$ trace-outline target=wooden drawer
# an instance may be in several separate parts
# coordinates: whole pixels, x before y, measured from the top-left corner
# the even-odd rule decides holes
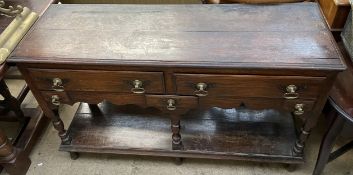
[[[193,109],[198,107],[198,99],[197,97],[189,96],[185,96],[165,95],[146,95],[146,106],[155,107],[162,111],[176,111]],[[168,101],[171,100],[172,100],[172,102]]]
[[[165,92],[164,87],[163,72],[146,72],[124,71],[80,70],[49,69],[29,69],[29,73],[38,89],[43,90],[48,90],[61,89],[67,91],[98,91],[111,92],[134,93],[131,91],[134,86],[134,80],[140,80],[142,83],[141,87],[144,89],[145,93],[162,94]],[[53,87],[53,82],[55,78],[59,78],[61,81],[60,86]]]
[[[269,76],[247,75],[221,75],[199,74],[175,74],[176,93],[179,95],[197,95],[197,84],[202,83],[206,84],[207,88],[203,88],[207,91],[207,96],[217,96],[222,97],[226,96],[239,97],[256,97],[279,98],[284,98],[285,93],[288,93],[287,87],[290,85],[296,85],[295,93],[297,93],[298,98],[316,99],[320,91],[320,87],[325,79],[324,77],[313,77],[291,76]],[[287,94],[288,96],[293,97],[293,95]]]
[[[63,104],[67,104],[71,105],[75,103],[75,102],[71,100],[71,99],[66,92],[62,92],[46,91],[42,91],[41,94],[47,103],[51,108],[55,108],[60,105]]]
[[[242,98],[222,97],[201,97],[203,98],[199,98],[199,104],[200,108],[204,108],[206,109],[212,107],[219,107],[224,109],[231,108],[238,108],[245,107],[251,110],[256,110],[273,109],[281,111],[292,112],[296,110],[296,108],[295,108],[297,104],[302,104],[304,112],[308,112],[313,110],[312,109],[315,103],[315,101],[309,100],[285,100],[281,99],[259,98]]]
[[[116,105],[125,105],[132,104],[137,105],[143,107],[145,106],[145,95],[141,94],[123,94],[119,93],[103,92],[99,92],[94,95],[93,96],[91,92],[83,92],[71,91],[67,92],[63,91],[64,92],[48,91],[42,91],[41,94],[50,106],[53,107],[57,106],[59,104],[67,104],[72,105],[77,102],[85,102],[91,104],[96,104],[100,103],[104,101],[107,101]],[[56,106],[53,102],[53,96],[57,96],[57,104]]]

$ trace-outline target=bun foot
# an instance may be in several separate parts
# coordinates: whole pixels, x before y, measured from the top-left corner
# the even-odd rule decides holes
[[[183,145],[181,141],[180,142],[176,144],[174,143],[172,143],[172,150],[183,150]]]
[[[70,154],[70,158],[73,160],[75,160],[79,158],[79,153],[77,152],[69,152]]]
[[[284,164],[285,169],[289,172],[295,172],[293,171],[297,170],[298,166],[297,164]]]
[[[184,159],[179,157],[175,158],[175,164],[177,165],[181,165],[182,164]]]

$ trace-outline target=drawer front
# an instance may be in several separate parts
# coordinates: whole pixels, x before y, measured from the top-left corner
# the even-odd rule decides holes
[[[214,96],[251,97],[281,98],[295,99],[297,98],[316,99],[320,90],[320,87],[325,79],[324,77],[313,77],[291,76],[268,76],[246,75],[221,75],[199,74],[175,74],[176,93],[179,95]],[[287,88],[291,87],[291,89]]]
[[[119,105],[123,105],[134,104],[143,107],[145,106],[145,95],[139,94],[125,94],[106,92],[100,92],[93,94],[90,92],[82,92],[72,91],[68,92],[62,91],[64,92],[48,91],[41,91],[41,94],[43,97],[52,108],[57,106],[61,104],[67,104],[71,105],[77,102],[84,102],[92,104],[97,104],[104,101],[107,101],[114,104]]]
[[[315,101],[309,100],[284,100],[280,99],[258,98],[242,98],[222,97],[202,97],[204,98],[199,98],[199,104],[200,108],[220,107],[225,109],[230,108],[234,108],[245,107],[251,110],[256,110],[273,109],[281,111],[291,112],[298,111],[298,107],[301,107],[304,113],[312,111],[312,109],[315,103]]]
[[[124,71],[78,70],[49,69],[30,69],[29,71],[30,75],[34,81],[38,89],[42,90],[73,91],[101,91],[108,92],[137,93],[146,93],[163,94],[165,90],[164,89],[164,81],[162,72],[146,72]]]
[[[62,104],[67,104],[71,105],[75,102],[71,100],[71,99],[66,92],[62,92],[46,91],[42,91],[41,94],[46,101],[48,105],[52,108],[56,108],[58,106]]]
[[[171,111],[186,110],[193,109],[198,107],[198,99],[197,97],[189,96],[184,96],[166,95],[146,95],[146,106],[155,107],[162,111],[168,111],[173,112]]]

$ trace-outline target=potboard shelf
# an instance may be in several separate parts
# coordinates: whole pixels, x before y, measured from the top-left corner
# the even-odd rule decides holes
[[[104,102],[95,107],[90,108],[88,104],[82,103],[78,109],[68,131],[73,141],[69,144],[60,146],[60,151],[124,154],[193,158],[204,158],[225,159],[248,160],[260,161],[265,160],[276,162],[303,163],[303,157],[299,156],[293,156],[292,151],[296,138],[295,130],[292,118],[290,114],[285,114],[272,110],[252,111],[244,109],[228,109],[212,108],[206,111],[192,111],[183,116],[181,132],[183,145],[183,150],[172,150],[172,144],[169,118],[160,114],[156,109],[152,108],[143,109],[132,105],[120,107],[115,106],[107,102]]]

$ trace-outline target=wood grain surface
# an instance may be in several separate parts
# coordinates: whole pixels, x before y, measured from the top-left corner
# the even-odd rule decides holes
[[[50,63],[125,65],[162,66],[196,67],[267,68],[328,69],[344,69],[330,33],[327,29],[316,3],[297,3],[293,4],[258,6],[260,5],[51,5],[48,10],[29,34],[17,48],[9,62]]]
[[[63,90],[68,91],[93,91],[116,92],[123,92],[132,94],[131,90],[134,86],[133,85],[133,80],[139,80],[143,82],[142,86],[147,93],[161,94],[165,92],[163,74],[162,72],[152,72],[130,71],[114,71],[76,70],[54,69],[30,69],[29,71],[31,76],[33,77],[38,89],[45,90],[52,90],[53,80],[55,78],[60,78],[62,81]]]
[[[204,74],[175,74],[175,81],[176,93],[182,95],[195,95],[194,92],[196,89],[196,84],[201,82],[207,84],[208,96],[222,96],[245,97],[257,97],[280,98],[284,99],[284,93],[286,93],[286,87],[289,85],[296,85],[297,87],[298,98],[316,99],[318,95],[320,86],[321,86],[325,79],[325,77],[312,77],[290,76],[270,76],[248,75],[226,75]]]
[[[304,155],[303,149],[311,129],[315,126],[337,73],[346,68],[316,3],[295,3],[279,5],[52,5],[19,45],[9,62],[18,66],[46,116],[51,117],[62,141],[61,150],[67,151],[153,155],[183,157],[277,161],[287,163],[302,163]],[[52,95],[59,95],[61,104],[72,104],[78,102],[87,102],[91,108],[81,107],[68,131],[64,129],[56,104],[52,104]],[[130,92],[131,84],[126,83],[140,78],[146,85],[146,94],[134,95]],[[283,99],[286,88],[290,83],[297,87],[298,99]],[[205,97],[198,97],[194,94],[195,84],[205,82],[209,95]],[[130,114],[124,114],[106,105],[106,101],[119,105],[133,106]],[[55,77],[61,78],[64,91],[57,92],[51,86]],[[292,117],[298,117],[303,121],[298,128],[299,133],[295,134]],[[163,112],[162,119],[155,119],[147,113],[159,110]],[[199,88],[198,95],[206,94]],[[146,118],[141,120],[134,112]]]
[[[96,152],[97,148],[102,153],[135,154],[140,155],[202,158],[223,159],[250,160],[295,163],[302,163],[304,157],[298,156],[293,156],[290,149],[294,144],[296,136],[295,135],[293,121],[289,115],[285,116],[272,110],[267,110],[255,112],[250,112],[246,110],[234,110],[236,109],[225,110],[218,108],[213,108],[207,111],[194,111],[186,114],[181,122],[183,126],[181,131],[183,135],[184,150],[176,151],[171,151],[170,136],[170,120],[162,115],[156,110],[144,110],[133,105],[120,108],[116,108],[108,103],[99,104],[97,109],[90,109],[87,104],[83,103],[79,108],[69,129],[74,141],[69,145],[61,145],[60,150],[67,151],[90,152]]]

